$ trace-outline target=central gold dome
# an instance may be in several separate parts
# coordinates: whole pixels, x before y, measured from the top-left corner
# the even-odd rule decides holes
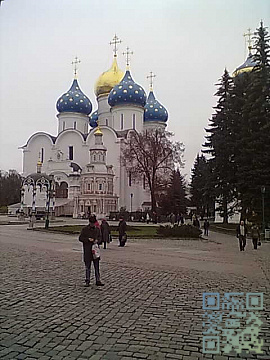
[[[121,81],[124,75],[124,73],[119,69],[116,58],[115,56],[111,68],[107,71],[102,73],[99,77],[96,82],[94,91],[95,91],[96,96],[107,94],[111,91],[111,89]]]

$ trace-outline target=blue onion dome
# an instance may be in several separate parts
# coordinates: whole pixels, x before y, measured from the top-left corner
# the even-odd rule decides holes
[[[146,95],[144,89],[140,85],[136,84],[132,78],[129,70],[127,70],[124,77],[118,85],[115,85],[109,94],[108,101],[109,105],[113,107],[114,106],[127,104],[132,105],[136,105],[144,107],[146,100]]]
[[[236,76],[243,73],[252,71],[252,69],[256,66],[256,62],[254,60],[253,56],[250,51],[249,54],[246,60],[243,64],[236,68],[232,75],[235,77]]]
[[[98,110],[97,110],[91,114],[89,123],[92,128],[94,128],[98,126],[98,122],[97,124],[98,118]]]
[[[152,90],[151,90],[148,96],[145,107],[144,117],[144,121],[159,121],[166,122],[168,118],[168,113],[164,106],[158,101],[156,99]]]
[[[56,107],[59,112],[59,113],[68,112],[72,112],[81,113],[86,115],[90,114],[92,110],[92,106],[91,102],[87,96],[82,92],[78,84],[78,83],[77,79],[74,79],[71,88],[59,98],[57,102]]]

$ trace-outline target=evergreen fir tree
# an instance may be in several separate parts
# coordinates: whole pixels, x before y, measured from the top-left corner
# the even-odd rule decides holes
[[[233,81],[228,72],[226,68],[220,81],[218,90],[215,95],[219,97],[215,111],[210,122],[210,127],[205,131],[210,135],[206,136],[207,141],[203,146],[207,148],[203,153],[207,153],[211,155],[211,165],[215,186],[215,192],[217,197],[217,201],[219,205],[218,209],[221,213],[224,223],[228,223],[228,217],[233,211],[234,206],[230,207],[228,206],[235,200],[236,190],[235,167],[234,157],[235,153],[234,123],[232,102]]]
[[[167,215],[171,213],[178,214],[186,214],[187,201],[186,182],[184,178],[181,174],[179,170],[175,170],[172,174],[167,188],[160,197],[159,201],[159,205],[161,208],[162,213]]]
[[[244,213],[253,211],[261,213],[261,187],[265,186],[268,192],[270,189],[270,60],[269,34],[261,21],[260,26],[255,34],[255,52],[253,56],[256,64],[250,75],[250,82],[246,90],[245,102],[243,108],[243,121],[245,125],[239,143],[238,153],[236,157],[237,167],[237,186],[240,196],[242,207]]]
[[[202,217],[206,216],[207,217],[214,216],[215,196],[215,190],[213,184],[213,180],[211,166],[211,162],[207,161],[204,155],[198,156],[197,154],[192,171],[191,184],[190,183],[191,203],[192,205],[197,207],[197,213],[201,215]]]

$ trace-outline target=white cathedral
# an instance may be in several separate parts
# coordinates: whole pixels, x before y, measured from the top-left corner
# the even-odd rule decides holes
[[[133,80],[129,67],[129,50],[127,47],[127,69],[124,74],[118,67],[116,45],[120,40],[115,36],[113,40],[114,48],[114,56],[111,68],[100,75],[95,83],[95,91],[97,102],[97,110],[92,111],[92,104],[90,100],[81,90],[77,79],[76,64],[75,65],[75,75],[70,89],[60,96],[56,103],[58,123],[58,132],[56,136],[43,132],[34,133],[23,147],[23,176],[29,181],[24,183],[21,202],[21,210],[28,213],[46,207],[47,197],[42,186],[36,188],[34,195],[29,187],[30,178],[44,177],[54,179],[55,185],[53,204],[53,209],[56,215],[71,215],[76,218],[85,214],[93,213],[104,216],[123,207],[129,211],[146,210],[150,209],[150,195],[146,188],[144,179],[139,183],[134,181],[121,163],[121,148],[132,129],[140,132],[147,128],[160,127],[165,129],[168,116],[167,109],[155,98],[151,82],[150,91],[147,97],[144,89]],[[39,165],[36,171],[37,160]]]

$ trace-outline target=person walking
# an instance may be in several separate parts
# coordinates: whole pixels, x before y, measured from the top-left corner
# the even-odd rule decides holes
[[[198,227],[196,228],[200,228],[200,222],[197,216],[195,214],[195,218],[193,218],[193,226]]]
[[[238,225],[236,230],[237,234],[237,238],[239,239],[239,243],[240,251],[244,251],[245,249],[246,243],[247,231],[247,227],[244,222],[245,221],[241,220],[239,225]]]
[[[85,272],[86,276],[85,281],[85,286],[89,286],[90,282],[91,265],[93,261],[95,273],[96,285],[99,286],[104,286],[100,279],[100,272],[99,268],[100,256],[98,258],[93,252],[93,246],[97,247],[97,244],[100,240],[100,230],[95,226],[96,218],[94,215],[90,215],[89,220],[89,224],[82,229],[79,237],[79,241],[83,243],[83,257],[85,265]]]
[[[203,227],[204,225],[204,235],[207,236],[208,236],[209,231],[209,227],[210,225],[208,219],[205,219],[204,223]]]
[[[260,240],[260,232],[259,228],[257,224],[253,224],[251,228],[251,236],[253,244],[253,248],[256,249],[257,249],[258,243]]]
[[[123,217],[120,217],[118,226],[119,236],[119,245],[120,247],[124,247],[127,239],[127,236],[126,231],[127,225]]]
[[[102,219],[101,226],[100,225],[101,233],[101,237],[103,244],[103,248],[106,249],[107,245],[110,241],[110,228],[108,222],[104,219]]]

